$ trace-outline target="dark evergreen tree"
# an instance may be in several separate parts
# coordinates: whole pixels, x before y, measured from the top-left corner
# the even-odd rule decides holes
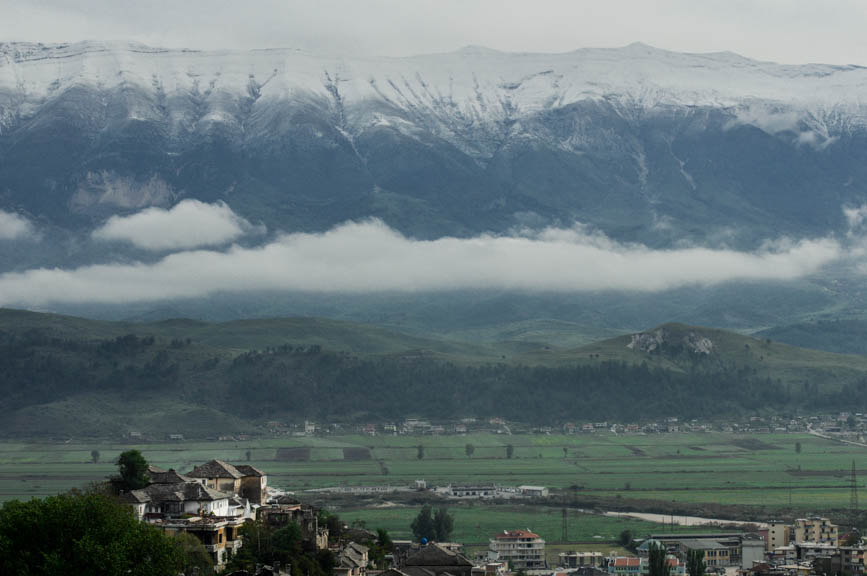
[[[667,551],[664,545],[657,542],[651,542],[648,551],[648,576],[670,576],[671,568],[667,558]]]
[[[141,489],[147,486],[149,482],[149,478],[147,472],[148,464],[144,457],[138,450],[133,449],[123,452],[118,459],[118,466],[119,474],[115,479],[116,486],[121,490],[125,491]]]
[[[454,519],[452,515],[448,513],[448,509],[445,507],[439,507],[436,511],[433,520],[435,536],[436,541],[441,542],[447,542],[450,540],[454,527]]]
[[[436,526],[433,519],[431,506],[426,504],[422,508],[411,524],[411,529],[415,538],[420,541],[423,539],[430,541],[437,540],[437,535]]]
[[[690,549],[687,554],[686,564],[686,568],[688,576],[705,576],[706,566],[704,559],[705,555],[705,551],[699,549],[695,550]]]

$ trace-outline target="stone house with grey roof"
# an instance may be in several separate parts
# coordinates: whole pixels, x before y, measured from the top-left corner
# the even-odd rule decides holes
[[[267,483],[267,476],[260,470],[250,465],[233,465],[224,461],[215,459],[194,468],[187,476],[193,479],[203,481],[208,487],[242,497],[256,504],[265,503]]]
[[[242,474],[236,467],[221,460],[216,459],[199,466],[195,466],[192,471],[187,474],[190,478],[202,480],[208,487],[235,495],[240,493]]]
[[[434,543],[421,548],[416,552],[410,554],[395,568],[409,576],[471,576],[473,563],[460,553],[447,549]]]
[[[233,496],[208,487],[198,482],[181,482],[169,484],[152,484],[138,492],[143,492],[148,498],[146,509],[146,515],[158,515],[167,517],[180,516],[188,514],[199,515],[230,516],[230,510],[229,501]]]

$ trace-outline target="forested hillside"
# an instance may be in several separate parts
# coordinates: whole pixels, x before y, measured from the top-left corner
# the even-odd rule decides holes
[[[862,357],[830,354],[709,329],[670,325],[576,349],[542,346],[517,350],[511,345],[469,348],[453,342],[409,336],[377,327],[300,318],[241,323],[210,324],[180,320],[147,324],[122,324],[16,311],[1,311],[0,316],[0,407],[7,416],[0,425],[0,432],[8,436],[117,435],[133,430],[163,434],[169,429],[193,436],[209,436],[239,430],[255,431],[263,422],[313,419],[344,422],[389,421],[416,415],[430,420],[498,416],[529,423],[554,423],[598,419],[637,421],[667,416],[694,417],[761,412],[850,408],[867,405],[867,361]]]

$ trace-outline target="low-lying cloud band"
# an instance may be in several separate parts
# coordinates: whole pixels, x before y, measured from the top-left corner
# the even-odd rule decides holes
[[[199,297],[220,292],[289,291],[337,292],[432,291],[487,288],[534,291],[580,292],[605,290],[658,291],[689,285],[709,285],[736,280],[789,280],[814,274],[824,266],[841,258],[845,251],[836,240],[826,239],[781,242],[754,252],[701,248],[654,250],[641,245],[622,244],[601,236],[576,229],[548,229],[536,234],[505,236],[484,235],[472,238],[444,238],[427,241],[409,239],[377,220],[347,223],[320,234],[289,234],[256,248],[233,246],[226,250],[190,250],[170,254],[153,263],[103,264],[70,269],[42,269],[0,274],[0,305],[43,305],[53,303],[123,303]]]

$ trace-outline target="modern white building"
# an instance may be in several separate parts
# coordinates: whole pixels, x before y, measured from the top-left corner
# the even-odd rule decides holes
[[[488,560],[494,562],[507,562],[513,571],[522,570],[533,570],[546,568],[545,549],[545,542],[536,534],[528,530],[508,530],[496,535],[489,543]]]
[[[530,497],[548,497],[549,492],[548,488],[543,486],[539,486],[521,485],[518,489],[523,496]]]

